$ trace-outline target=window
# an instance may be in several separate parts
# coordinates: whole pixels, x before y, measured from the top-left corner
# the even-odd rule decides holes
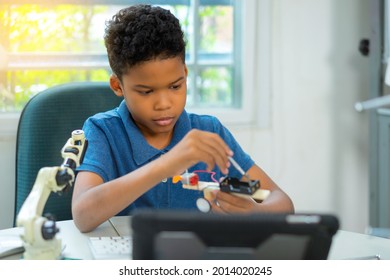
[[[103,40],[105,21],[120,9],[131,4],[148,3],[161,6],[168,9],[179,18],[187,40],[187,51],[186,62],[189,68],[188,91],[188,107],[209,108],[241,108],[241,83],[240,50],[240,32],[236,32],[239,28],[240,22],[235,14],[240,10],[240,1],[228,0],[216,0],[120,1],[78,1],[56,1],[56,5],[48,4],[49,1],[15,1],[3,1],[0,5],[0,31],[1,37],[0,55],[2,62],[0,66],[0,111],[21,110],[30,97],[42,90],[54,85],[72,81],[108,81],[110,72]]]
[[[160,4],[169,9],[180,19],[187,37],[187,62],[190,71],[188,82],[188,107],[193,112],[216,115],[225,123],[235,124],[252,123],[260,118],[260,127],[269,126],[270,80],[270,44],[271,0],[151,0],[147,1],[105,0],[56,0],[54,5],[48,0],[1,0],[0,5],[0,133],[5,124],[17,117],[26,102],[36,93],[48,87],[65,82],[89,80],[94,81],[107,81],[110,74],[105,47],[103,42],[104,24],[118,10],[131,4],[141,3]]]

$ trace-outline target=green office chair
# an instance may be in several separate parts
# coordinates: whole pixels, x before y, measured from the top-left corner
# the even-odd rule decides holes
[[[123,99],[116,96],[110,88],[108,83],[96,82],[81,82],[60,85],[50,88],[35,95],[26,105],[21,114],[18,128],[16,146],[16,190],[14,224],[16,226],[16,219],[21,207],[32,189],[39,170],[43,167],[60,166],[63,161],[61,150],[75,129],[81,129],[85,120],[96,113],[109,110],[118,106]],[[43,214],[50,213],[59,221],[72,219],[71,208],[71,202],[73,187],[61,195],[52,192],[44,208]]]

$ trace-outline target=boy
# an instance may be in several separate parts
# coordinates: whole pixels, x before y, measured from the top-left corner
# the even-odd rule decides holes
[[[93,116],[86,121],[83,128],[89,143],[85,157],[76,179],[72,202],[72,211],[75,224],[83,232],[90,231],[114,215],[127,215],[136,209],[147,207],[157,208],[196,209],[196,199],[202,196],[202,193],[182,188],[180,184],[173,184],[172,177],[187,171],[199,170],[213,172],[216,179],[227,175],[238,178],[243,177],[229,162],[229,157],[233,157],[236,161],[252,179],[259,179],[263,188],[271,191],[270,195],[261,203],[257,203],[249,196],[244,198],[221,192],[215,192],[210,200],[213,212],[230,213],[244,213],[252,211],[264,211],[294,212],[294,208],[290,199],[253,161],[241,148],[230,133],[215,117],[190,114],[184,110],[186,102],[186,81],[188,72],[185,62],[185,45],[183,33],[178,20],[167,10],[146,5],[138,5],[121,10],[107,24],[105,40],[110,65],[113,73],[110,79],[110,86],[116,95],[124,97],[124,101],[116,109]],[[210,174],[206,172],[200,174],[202,180],[210,180]]]

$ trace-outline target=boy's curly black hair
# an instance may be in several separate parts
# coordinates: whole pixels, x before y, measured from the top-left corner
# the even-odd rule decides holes
[[[113,72],[120,79],[126,73],[129,68],[147,61],[159,58],[165,59],[180,56],[184,64],[185,58],[185,47],[184,34],[181,28],[179,21],[171,12],[160,7],[145,5],[135,5],[121,10],[109,20],[106,24],[105,34],[104,39],[107,50],[109,63]]]

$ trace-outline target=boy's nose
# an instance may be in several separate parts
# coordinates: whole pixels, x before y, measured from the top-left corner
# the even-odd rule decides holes
[[[169,93],[162,91],[157,94],[156,93],[155,108],[157,110],[163,110],[167,109],[171,107],[171,103]]]

